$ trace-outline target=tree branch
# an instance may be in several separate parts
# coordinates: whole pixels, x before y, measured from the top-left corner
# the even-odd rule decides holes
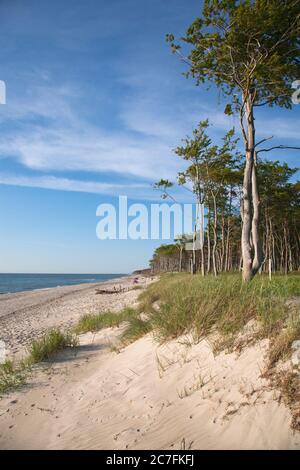
[[[267,152],[277,149],[289,149],[300,150],[300,147],[296,147],[281,145],[277,146],[276,146],[266,149],[261,149],[257,151],[257,154],[261,152]]]
[[[265,138],[258,142],[255,146],[255,148],[261,144],[267,141],[272,139],[274,136],[270,136],[270,137]]]

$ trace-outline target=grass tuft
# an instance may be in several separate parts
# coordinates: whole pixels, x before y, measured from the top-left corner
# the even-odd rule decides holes
[[[281,332],[273,338],[270,349],[269,354],[270,365],[274,365],[279,359],[285,359],[289,355],[291,348],[292,343],[296,340],[300,338],[300,320],[296,321],[292,321],[284,328],[283,328]]]
[[[23,367],[18,368],[14,365],[12,361],[7,360],[2,364],[0,364],[0,393],[4,393],[10,389],[18,386],[24,383],[25,377],[24,370],[23,372]]]
[[[128,322],[125,329],[121,337],[123,343],[128,344],[140,338],[152,330],[152,326],[149,320],[145,320],[141,318],[138,316],[133,316],[128,319]]]
[[[0,364],[0,393],[4,393],[13,388],[15,388],[25,383],[27,374],[30,372],[33,365],[39,362],[45,361],[63,349],[69,347],[76,347],[78,344],[78,338],[73,334],[69,332],[64,333],[57,329],[54,329],[41,338],[32,342],[29,348],[29,355],[25,358],[17,363],[7,359],[3,364]]]
[[[300,431],[300,378],[298,373],[294,371],[281,371],[270,377],[271,382],[275,388],[279,389],[281,393],[281,398],[283,401],[290,409],[292,417],[291,428],[297,431]]]
[[[78,344],[78,340],[75,335],[69,332],[64,333],[57,329],[50,330],[50,332],[40,339],[33,341],[29,349],[29,355],[28,362],[32,364],[44,361],[48,359],[63,349],[69,347],[76,347]]]
[[[127,320],[132,316],[136,314],[135,310],[131,308],[126,308],[119,312],[107,312],[96,314],[87,314],[82,316],[73,331],[78,334],[83,333],[91,332],[95,332],[108,327],[119,327],[121,323]]]

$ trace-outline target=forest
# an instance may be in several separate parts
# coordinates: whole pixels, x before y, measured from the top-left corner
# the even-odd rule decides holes
[[[256,119],[258,109],[263,107],[291,109],[297,102],[294,88],[300,76],[299,54],[300,50],[300,2],[291,0],[280,1],[261,1],[205,0],[202,15],[189,26],[184,37],[176,39],[173,34],[166,34],[172,52],[183,62],[185,76],[194,80],[197,87],[208,86],[222,95],[226,102],[224,113],[229,116],[238,116],[239,129],[232,128],[223,136],[221,146],[210,137],[211,123],[206,119],[201,121],[175,150],[175,156],[182,159],[182,171],[174,176],[174,181],[162,179],[153,186],[161,191],[163,199],[172,198],[172,188],[176,185],[183,186],[192,193],[196,207],[194,230],[193,234],[177,234],[174,244],[158,246],[150,263],[153,272],[178,271],[213,273],[216,277],[220,272],[241,271],[244,282],[249,282],[258,273],[268,273],[270,279],[275,272],[286,274],[300,270],[300,183],[297,178],[298,168],[289,166],[285,161],[285,156],[300,153],[300,147],[272,143],[277,131],[258,140],[257,136]],[[192,241],[194,250],[186,250],[186,241]],[[201,242],[198,248],[195,242],[198,234]]]

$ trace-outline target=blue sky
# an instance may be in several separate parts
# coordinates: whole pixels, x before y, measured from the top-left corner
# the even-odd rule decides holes
[[[171,54],[165,41],[165,33],[172,32],[179,36],[202,8],[199,0],[71,0],[62,1],[30,0],[2,0],[0,4],[1,28],[0,73],[7,86],[7,105],[0,105],[0,272],[127,272],[146,265],[158,241],[137,240],[101,241],[96,238],[96,207],[103,202],[116,203],[118,196],[124,194],[133,200],[147,203],[160,197],[150,187],[159,177],[174,178],[182,163],[171,152],[200,120],[208,117],[213,125],[212,136],[218,140],[237,120],[223,115],[224,103],[214,89],[208,92],[183,77],[184,65]],[[273,142],[299,146],[299,128],[300,106],[294,106],[292,110],[262,109],[257,116],[257,124],[262,136],[275,135]],[[298,152],[279,151],[267,156],[285,161],[297,166]],[[178,192],[177,197],[184,201],[184,194]]]

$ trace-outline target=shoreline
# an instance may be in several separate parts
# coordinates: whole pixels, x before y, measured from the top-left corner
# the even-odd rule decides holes
[[[93,282],[88,281],[84,282],[80,282],[72,284],[59,284],[55,286],[44,287],[28,289],[12,292],[0,292],[0,300],[1,298],[2,300],[3,296],[9,295],[22,294],[30,292],[41,291],[51,289],[61,288],[68,287],[75,287],[83,285],[101,284],[103,283],[116,281],[123,278],[124,277],[129,277],[133,275],[131,274],[117,274],[118,277],[114,277],[109,279],[99,280],[93,280]],[[39,276],[39,273],[35,274]],[[41,273],[42,276],[45,273]],[[0,274],[4,274],[6,273],[2,273]]]
[[[0,296],[0,339],[6,343],[7,357],[22,354],[33,339],[40,337],[52,328],[68,329],[75,325],[81,316],[88,313],[97,313],[110,310],[114,311],[122,308],[127,303],[133,302],[132,290],[134,277],[138,277],[141,284],[147,283],[147,279],[142,276],[129,275],[97,283],[85,283],[68,286],[53,287],[46,289],[5,294]],[[97,287],[106,287],[110,289],[124,289],[124,291],[113,294],[114,300],[111,294],[96,294]]]

